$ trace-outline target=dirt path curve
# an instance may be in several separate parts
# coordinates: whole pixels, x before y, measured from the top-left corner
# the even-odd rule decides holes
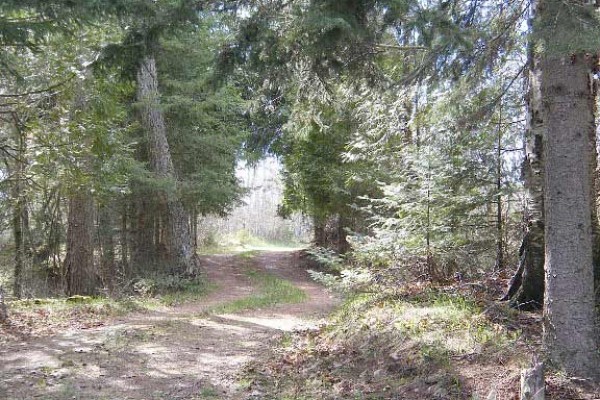
[[[298,254],[290,252],[266,252],[256,255],[250,262],[252,268],[262,270],[289,281],[306,292],[309,299],[300,304],[282,305],[267,309],[228,315],[206,314],[207,310],[220,304],[245,297],[257,291],[244,271],[247,267],[239,257],[230,255],[205,257],[203,261],[210,281],[217,285],[218,289],[201,301],[169,309],[165,311],[130,315],[100,328],[67,331],[55,336],[22,342],[0,348],[0,399],[245,399],[257,395],[240,386],[237,374],[244,365],[269,348],[270,342],[282,332],[313,324],[337,303],[321,286],[311,281],[308,275],[299,265]]]

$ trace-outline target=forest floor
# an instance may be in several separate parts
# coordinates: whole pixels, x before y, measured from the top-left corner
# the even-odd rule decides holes
[[[376,282],[347,291],[343,302],[313,280],[306,269],[310,264],[300,251],[248,251],[236,254],[201,256],[205,284],[165,296],[148,295],[118,301],[103,299],[71,304],[68,300],[39,300],[9,303],[10,322],[0,326],[0,399],[62,399],[119,400],[132,399],[323,400],[352,399],[376,400],[518,400],[520,371],[529,366],[533,355],[541,354],[541,313],[516,312],[497,300],[506,286],[506,277],[495,275],[472,282],[448,282],[444,284],[417,280],[398,282],[399,272],[387,269]],[[600,388],[584,380],[566,376],[549,368],[546,375],[546,398],[550,400],[600,400]],[[329,278],[328,285],[339,290],[345,288],[345,277]]]
[[[260,354],[266,353],[282,333],[316,328],[319,320],[338,303],[322,286],[313,282],[306,271],[299,267],[298,252],[257,252],[252,254],[203,256],[202,261],[208,279],[214,289],[202,299],[154,311],[134,312],[119,318],[98,318],[89,323],[73,323],[44,330],[34,329],[30,335],[16,335],[0,344],[0,399],[216,399],[261,398],[262,394],[249,386],[240,375],[241,369]],[[40,319],[47,318],[47,311],[38,311]],[[35,317],[25,325],[36,325]]]

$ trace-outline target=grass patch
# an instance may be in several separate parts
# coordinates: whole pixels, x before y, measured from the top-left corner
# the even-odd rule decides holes
[[[56,320],[67,319],[73,316],[83,314],[91,314],[101,316],[117,316],[126,314],[135,311],[140,311],[153,308],[158,307],[159,303],[154,299],[130,297],[122,299],[115,299],[100,297],[80,297],[74,302],[73,298],[53,299],[48,298],[40,299],[30,299],[13,301],[9,302],[9,310],[12,312],[19,312],[26,313],[31,312],[43,316],[50,316]]]
[[[35,299],[21,300],[8,302],[9,318],[7,323],[0,325],[0,343],[15,340],[21,340],[26,337],[35,337],[52,335],[59,331],[72,328],[79,329],[91,328],[103,325],[108,318],[125,315],[132,312],[143,311],[160,306],[156,300],[152,301],[140,298],[133,298],[119,299],[82,297],[74,301],[67,299]]]
[[[9,319],[8,323],[0,327],[0,342],[16,339],[25,336],[45,336],[66,328],[88,328],[101,325],[109,318],[121,316],[134,312],[144,312],[163,309],[168,306],[199,300],[218,287],[199,278],[183,278],[164,276],[136,280],[131,291],[134,295],[119,298],[101,297],[76,296],[65,298],[43,298],[8,301]]]
[[[428,398],[435,399],[471,398],[465,396],[471,382],[462,372],[475,362],[478,374],[488,374],[485,379],[496,380],[499,362],[514,365],[516,372],[523,357],[521,331],[510,328],[500,317],[509,319],[515,316],[510,312],[489,314],[488,309],[466,297],[432,291],[409,297],[389,296],[373,293],[351,296],[331,319],[330,324],[318,331],[300,332],[284,336],[275,357],[264,361],[268,366],[252,367],[245,377],[260,387],[268,399],[285,398],[316,398],[327,399],[350,398],[370,399],[397,398],[412,400]]]
[[[291,304],[303,302],[307,299],[306,293],[288,281],[264,272],[250,270],[246,272],[250,279],[258,289],[258,293],[217,306],[210,310],[211,313],[224,314],[271,307],[281,304]]]
[[[290,251],[302,249],[306,247],[307,243],[291,242],[272,242],[253,236],[249,231],[241,230],[233,234],[226,235],[217,239],[211,240],[200,247],[198,251],[199,255],[231,254],[248,252],[249,251]]]
[[[246,250],[236,254],[237,257],[243,260],[247,261],[251,260],[260,253],[260,251],[255,249],[251,249],[253,250]]]
[[[199,398],[202,399],[215,399],[219,398],[219,392],[216,390],[212,388],[204,388],[200,390],[199,394]]]
[[[232,254],[237,254],[252,251],[260,252],[265,251],[293,251],[305,249],[306,244],[291,244],[269,243],[265,242],[261,244],[228,244],[204,246],[198,250],[198,255],[209,255]]]
[[[160,303],[167,306],[171,306],[199,300],[218,289],[218,285],[214,283],[203,280],[199,281],[198,280],[191,282],[183,283],[182,286],[174,290],[169,290],[165,292],[159,297]]]

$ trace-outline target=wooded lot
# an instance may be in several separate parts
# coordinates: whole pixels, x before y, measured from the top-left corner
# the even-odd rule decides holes
[[[381,304],[421,287],[446,293],[447,288],[482,287],[490,294],[496,285],[508,284],[497,303],[528,316],[541,312],[542,344],[532,351],[546,367],[592,384],[600,384],[600,171],[598,167],[598,84],[600,77],[600,10],[598,1],[552,0],[230,0],[1,0],[0,13],[0,320],[9,323],[11,305],[27,299],[89,297],[114,298],[136,295],[150,279],[180,288],[175,282],[202,280],[210,266],[199,257],[203,247],[220,246],[223,239],[214,235],[215,218],[225,218],[242,205],[247,192],[236,173],[239,165],[255,166],[267,157],[281,165],[282,192],[264,187],[256,209],[236,213],[244,234],[285,245],[304,235],[308,218],[312,240],[309,253],[318,280],[347,293],[392,293]],[[280,218],[294,218],[294,225],[283,225],[266,216],[276,207]],[[468,300],[478,301],[474,288]]]

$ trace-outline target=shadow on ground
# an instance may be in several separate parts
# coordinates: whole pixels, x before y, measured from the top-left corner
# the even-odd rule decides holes
[[[280,252],[260,254],[251,261],[251,266],[284,278],[306,291],[310,299],[299,305],[281,305],[267,309],[228,315],[210,315],[205,311],[218,304],[246,296],[255,290],[241,270],[240,259],[229,256],[212,257],[206,264],[208,277],[220,289],[201,302],[164,311],[133,315],[102,327],[86,330],[71,330],[52,337],[34,338],[0,348],[0,399],[7,399],[226,399],[244,398],[248,394],[237,376],[244,365],[269,349],[272,341],[283,331],[290,331],[310,324],[334,306],[335,302],[320,286],[310,281],[307,273],[297,267],[297,254]]]

